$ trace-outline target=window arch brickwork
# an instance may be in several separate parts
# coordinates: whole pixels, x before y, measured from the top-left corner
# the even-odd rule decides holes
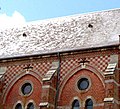
[[[103,102],[103,100],[105,96],[105,88],[101,80],[98,76],[99,75],[97,75],[91,71],[87,69],[82,69],[78,71],[71,76],[69,78],[64,85],[63,90],[62,88],[61,94],[59,98],[60,102],[59,103],[60,106],[64,105],[62,106],[70,106],[70,104],[69,100],[71,100],[76,96],[82,101],[84,101],[87,95],[88,96],[92,96],[96,101],[97,99],[97,102],[98,104]],[[89,76],[91,84],[89,88],[87,89],[89,90],[84,91],[78,90],[78,87],[76,86],[78,81],[79,81],[80,77],[86,77],[88,78]],[[82,107],[84,107],[83,104],[82,102]]]

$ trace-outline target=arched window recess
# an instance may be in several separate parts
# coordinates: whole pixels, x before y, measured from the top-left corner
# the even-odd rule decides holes
[[[27,105],[27,109],[35,109],[35,107],[33,103],[31,102]]]
[[[80,105],[78,100],[76,99],[75,99],[72,104],[72,109],[80,109]]]
[[[85,103],[85,109],[93,109],[93,103],[92,99],[87,99]]]

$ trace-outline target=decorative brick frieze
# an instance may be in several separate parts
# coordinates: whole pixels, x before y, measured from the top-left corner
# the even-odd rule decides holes
[[[62,78],[63,80],[64,78],[68,73],[70,71],[79,65],[79,62],[82,60],[80,56],[79,58],[66,59],[66,60],[61,61],[61,69],[60,78],[62,82]],[[109,60],[110,62],[110,57],[109,59],[110,56],[99,56],[95,57],[88,57],[85,59],[89,61],[88,65],[89,64],[93,66],[97,69],[98,69],[102,72],[104,72],[107,67]]]
[[[102,73],[106,68],[107,67],[109,60],[110,62],[110,57],[109,55],[105,55],[102,51],[101,53],[96,52],[93,54],[92,52],[88,53],[85,53],[84,55],[80,52],[76,54],[72,53],[74,54],[65,55],[61,55],[61,66],[60,73],[61,71],[60,76],[60,81],[62,81],[67,73],[71,70],[79,65],[79,63],[82,58],[86,57],[87,61],[88,60],[90,65],[94,66],[100,70]],[[22,73],[25,71],[23,70],[29,63],[32,68],[33,66],[33,71],[40,73],[41,76],[43,77],[47,72],[49,70],[52,63],[52,60],[57,60],[57,57],[55,56],[52,57],[45,57],[41,59],[37,58],[36,59],[32,58],[32,60],[20,60],[16,62],[17,61],[9,62],[5,62],[7,63],[3,65],[6,66],[7,66],[7,70],[5,74],[5,80],[4,82],[5,84],[4,89],[7,86],[12,79],[21,73]],[[109,54],[112,52],[107,53]],[[108,52],[107,50],[106,53]],[[96,53],[96,56],[93,55],[95,55]],[[1,64],[2,66],[2,63]]]

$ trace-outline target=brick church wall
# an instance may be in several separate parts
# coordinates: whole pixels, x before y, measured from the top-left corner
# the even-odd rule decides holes
[[[61,58],[60,77],[60,86],[58,104],[60,109],[61,108],[70,107],[73,100],[75,96],[79,97],[79,98],[81,102],[81,106],[84,107],[85,102],[85,98],[88,96],[93,97],[96,109],[100,108],[101,109],[103,108],[104,109],[103,100],[105,96],[105,87],[103,87],[103,85],[104,81],[100,82],[102,81],[100,80],[104,80],[104,76],[101,76],[105,71],[110,60],[110,55],[114,53],[115,54],[119,53],[117,52],[119,51],[113,49],[111,50],[107,50],[101,51],[99,50],[93,53],[94,52],[84,52],[86,53],[80,52],[76,52],[65,54],[61,54],[60,58]],[[50,68],[53,61],[58,60],[58,57],[56,56],[45,56],[47,57],[40,58],[36,58],[25,60],[25,59],[17,61],[12,61],[1,63],[2,66],[7,66],[7,71],[5,75],[4,89],[3,94],[5,94],[9,88],[10,85],[15,78],[23,73],[24,73],[24,69],[29,63],[29,66],[32,66],[32,70],[33,72],[37,72],[41,77],[41,81],[44,76]],[[75,75],[71,76],[68,80],[66,84],[63,84],[66,79],[67,75],[68,75],[73,71],[79,66],[80,66],[80,63],[79,63],[84,57],[88,61],[87,65],[88,64],[92,66],[100,72],[100,74],[97,74],[101,77],[99,78],[95,74],[90,71],[84,69],[82,73],[82,70],[76,72]],[[91,89],[86,92],[80,92],[75,85],[77,81],[80,77],[80,75],[86,75],[86,77],[90,78],[91,84]],[[11,100],[10,99],[14,94],[17,95],[16,99],[20,97],[20,95],[16,92],[12,93],[12,90],[18,90],[21,82],[19,84],[19,81],[22,81],[22,78],[20,78],[17,84],[13,85],[13,86],[10,90],[9,94],[10,96],[6,95],[7,104],[9,104],[16,101],[17,102],[15,99]],[[39,103],[41,98],[39,94],[39,99],[40,100],[36,99],[35,100],[37,107],[39,107],[38,101]],[[33,78],[33,80],[31,75],[31,79],[28,77],[26,76],[24,77],[33,81],[34,82],[35,82],[35,78]],[[38,92],[38,90],[37,89],[36,92],[40,93],[41,93],[41,89],[40,92]],[[42,82],[41,85],[40,87],[42,87]],[[98,94],[99,92],[99,96]]]

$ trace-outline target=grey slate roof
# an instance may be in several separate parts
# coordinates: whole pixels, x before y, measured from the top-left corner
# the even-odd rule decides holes
[[[120,34],[120,9],[113,9],[115,10],[111,10],[99,12],[84,14],[77,15],[58,18],[51,19],[47,20],[38,21],[27,23],[25,25],[18,27],[11,28],[0,30],[0,58],[5,58],[21,56],[25,56],[37,54],[41,54],[55,52],[65,51],[90,48],[107,46],[117,44],[119,43],[119,39],[118,35]],[[24,32],[28,36],[22,36]]]

